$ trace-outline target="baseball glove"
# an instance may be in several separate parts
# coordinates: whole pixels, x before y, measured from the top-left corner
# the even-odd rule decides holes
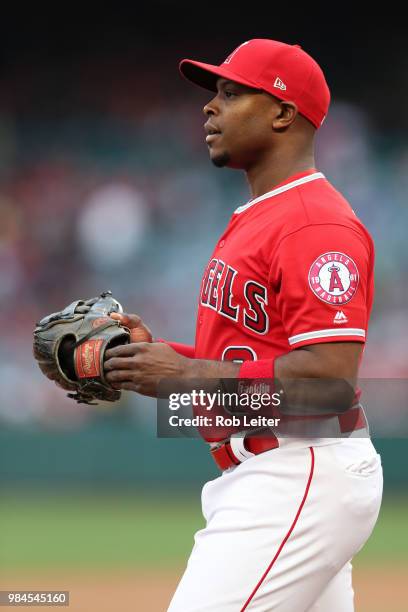
[[[111,291],[106,291],[98,297],[84,301],[78,300],[69,305],[62,311],[48,315],[39,322],[34,331],[33,353],[43,373],[60,387],[71,392],[67,395],[79,403],[94,404],[93,400],[116,401],[120,399],[121,393],[110,386],[104,376],[104,358],[106,349],[129,342],[130,331],[108,315],[113,312],[122,312],[122,307],[112,296]]]

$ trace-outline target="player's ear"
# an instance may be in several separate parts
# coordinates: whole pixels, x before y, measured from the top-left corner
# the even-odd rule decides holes
[[[272,126],[274,130],[281,130],[285,129],[291,125],[294,121],[298,113],[298,110],[296,104],[292,102],[280,101],[279,106],[278,114],[274,117],[273,121]]]

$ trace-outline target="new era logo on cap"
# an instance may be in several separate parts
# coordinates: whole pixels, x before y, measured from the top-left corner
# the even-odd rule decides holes
[[[285,84],[283,82],[279,77],[277,77],[274,83],[273,87],[277,88],[283,91],[285,91],[287,88]]]

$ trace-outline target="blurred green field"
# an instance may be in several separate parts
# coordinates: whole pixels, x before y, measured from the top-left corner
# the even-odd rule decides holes
[[[191,548],[194,532],[203,524],[197,498],[194,502],[191,498],[174,499],[153,496],[148,498],[122,494],[102,495],[48,495],[38,497],[15,495],[0,499],[0,526],[1,530],[0,567],[11,569],[62,567],[90,567],[95,568],[116,567],[172,565],[176,562],[181,563]]]
[[[0,568],[11,570],[83,567],[99,568],[164,567],[181,566],[191,550],[194,532],[203,525],[198,494],[196,498],[176,495],[140,497],[133,494],[113,493],[109,495],[73,494],[52,494],[48,492],[40,496],[16,494],[3,494],[0,500],[0,527],[1,531]],[[403,565],[408,562],[408,532],[407,521],[408,497],[388,498],[384,500],[379,520],[374,533],[365,547],[355,559],[355,566],[394,564]]]

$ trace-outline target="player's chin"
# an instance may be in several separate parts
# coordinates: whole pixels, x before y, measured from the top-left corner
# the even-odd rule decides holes
[[[210,149],[210,158],[213,164],[217,167],[224,167],[228,165],[230,161],[230,156],[228,152],[224,150],[225,151],[215,151],[212,149]]]

